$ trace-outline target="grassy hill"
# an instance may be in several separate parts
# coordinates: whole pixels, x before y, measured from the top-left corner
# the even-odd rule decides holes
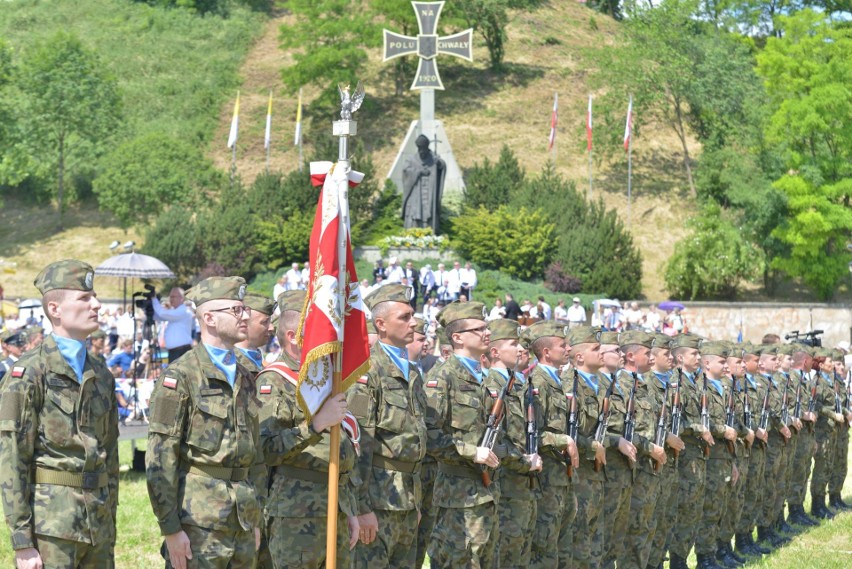
[[[618,32],[618,24],[574,2],[551,2],[538,10],[512,13],[506,48],[506,74],[495,74],[487,68],[488,54],[483,42],[477,36],[473,64],[442,56],[438,64],[446,90],[436,95],[436,114],[443,121],[458,161],[464,169],[488,156],[495,158],[504,143],[510,145],[529,174],[539,171],[553,155],[546,150],[554,91],[559,92],[560,122],[555,162],[558,172],[576,181],[579,189],[588,188],[588,162],[583,131],[589,89],[585,80],[594,64],[583,55],[589,48],[610,43]],[[687,185],[680,162],[679,144],[673,133],[651,126],[634,143],[631,230],[643,254],[644,294],[652,299],[666,298],[661,271],[676,241],[685,234],[677,215],[692,208],[685,194]],[[292,60],[276,47],[279,25],[292,22],[290,14],[283,14],[272,19],[242,66],[241,130],[236,166],[244,179],[252,179],[265,168],[263,132],[269,89],[276,91],[271,169],[294,170],[299,154],[291,143],[295,125],[296,98],[283,92],[279,70]],[[383,176],[389,169],[410,122],[419,115],[419,96],[414,90],[396,97],[388,63],[383,65],[379,48],[369,52],[369,64],[363,76],[368,98],[379,109],[370,114],[381,118],[367,123],[361,115],[358,132]],[[595,166],[593,198],[601,197],[626,220],[626,158]],[[210,144],[210,154],[220,168],[230,167],[231,156],[225,146],[233,107],[230,102],[221,108],[218,129]],[[331,117],[306,120],[303,125],[306,141],[319,129],[330,129]],[[303,92],[308,106],[319,89],[307,85]],[[693,140],[689,149],[694,156],[701,146]],[[310,142],[306,142],[306,154],[310,154]]]

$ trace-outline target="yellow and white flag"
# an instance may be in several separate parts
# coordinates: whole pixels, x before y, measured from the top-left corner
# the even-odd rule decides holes
[[[301,129],[302,107],[302,89],[300,88],[298,101],[296,123],[294,142],[294,146],[299,146],[301,143]]]
[[[268,109],[266,121],[265,137],[264,144],[264,148],[268,150],[270,145],[271,139],[271,133],[272,111],[272,91],[270,91],[268,105]]]
[[[239,115],[240,95],[238,90],[237,98],[235,104],[234,109],[227,146],[230,149],[234,147],[236,143],[238,135],[239,121]]]

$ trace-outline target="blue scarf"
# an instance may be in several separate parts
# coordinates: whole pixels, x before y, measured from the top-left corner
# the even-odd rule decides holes
[[[78,383],[82,383],[83,370],[85,364],[86,352],[85,343],[69,338],[52,333],[52,335],[57,345],[60,354],[72,369],[75,372]]]
[[[252,350],[241,348],[239,348],[251,361],[261,368],[263,367],[263,361],[262,354],[260,350]]]
[[[480,362],[471,358],[455,354],[454,355],[461,363],[466,369],[477,381],[481,386],[482,380],[482,371]]]
[[[214,365],[225,374],[227,380],[230,386],[234,387],[236,376],[236,359],[233,351],[208,345],[205,343],[203,344],[209,355]]]
[[[379,344],[383,350],[399,370],[402,374],[404,379],[408,382],[409,366],[408,354],[406,348],[400,348],[386,344],[380,341]]]

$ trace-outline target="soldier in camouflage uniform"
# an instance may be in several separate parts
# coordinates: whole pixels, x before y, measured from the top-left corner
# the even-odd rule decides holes
[[[630,504],[634,476],[633,466],[636,462],[637,448],[623,437],[628,400],[632,386],[632,381],[624,382],[618,380],[618,372],[623,364],[623,360],[616,332],[602,332],[601,337],[601,353],[603,365],[599,373],[602,388],[607,391],[612,385],[610,401],[611,414],[607,430],[606,459],[604,493],[604,551],[602,568],[609,569],[613,568],[617,560],[623,559],[626,548],[625,538],[629,522]]]
[[[619,559],[619,569],[646,569],[657,524],[653,514],[660,490],[661,478],[656,470],[668,462],[664,447],[655,444],[656,429],[660,406],[643,376],[651,370],[653,362],[651,352],[654,337],[650,334],[639,330],[629,330],[619,334],[619,346],[625,362],[624,368],[619,372],[618,381],[624,385],[636,385],[634,402],[635,416],[635,430],[632,442],[637,450],[637,461],[634,465],[634,480],[630,500],[628,524],[623,555]]]
[[[264,456],[269,470],[267,486],[269,496],[264,500],[268,546],[275,569],[318,569],[325,566],[329,443],[328,428],[342,422],[340,448],[339,507],[337,537],[337,561],[339,567],[349,567],[350,551],[357,541],[359,532],[355,497],[350,480],[356,461],[357,422],[347,413],[344,394],[329,398],[308,422],[296,399],[301,350],[296,334],[306,293],[303,289],[282,292],[278,298],[280,314],[277,325],[277,337],[282,350],[278,360],[265,368],[257,377],[257,393],[262,405],[260,411],[260,438]]]
[[[684,442],[671,431],[671,413],[678,381],[672,375],[671,339],[667,334],[656,333],[653,340],[651,354],[653,358],[652,370],[645,375],[649,391],[655,402],[655,408],[666,407],[666,423],[667,427],[666,446],[667,461],[658,473],[661,479],[657,500],[653,515],[657,524],[652,540],[647,564],[648,568],[661,568],[667,547],[669,533],[675,522],[679,484],[676,454],[684,449]]]
[[[43,293],[42,303],[54,330],[39,347],[23,355],[4,376],[0,393],[0,481],[3,488],[3,506],[18,567],[49,567],[107,569],[114,567],[114,546],[116,538],[116,509],[118,501],[118,420],[113,377],[103,364],[86,352],[84,339],[97,328],[100,305],[93,290],[93,267],[78,261],[66,260],[53,263],[40,272],[33,284]]]
[[[571,566],[577,569],[595,569],[600,567],[604,548],[603,490],[605,477],[603,468],[595,469],[595,458],[603,465],[606,461],[605,445],[609,442],[607,436],[601,441],[595,441],[595,434],[602,409],[604,390],[601,386],[597,374],[601,366],[599,329],[586,326],[578,326],[570,329],[567,338],[570,348],[570,356],[573,370],[562,375],[562,382],[570,386],[573,395],[573,385],[575,378],[577,385],[576,400],[577,404],[578,438],[576,442],[581,461],[573,476],[573,487],[577,502],[577,512],[573,529]]]
[[[813,429],[816,418],[815,414],[808,411],[811,395],[811,386],[810,377],[812,358],[809,347],[794,342],[793,346],[791,375],[794,381],[800,397],[801,419],[804,425],[797,435],[795,454],[791,456],[790,462],[791,466],[787,497],[789,513],[789,519],[794,523],[809,526],[815,526],[819,523],[807,515],[804,509],[804,499],[814,451],[815,442]]]
[[[565,457],[569,456],[574,468],[580,466],[576,443],[568,434],[567,429],[570,388],[562,384],[558,370],[568,362],[568,349],[564,338],[568,327],[551,321],[538,321],[522,332],[522,343],[538,358],[538,364],[528,379],[538,392],[536,415],[543,469],[540,477],[541,495],[537,505],[537,518],[532,546],[532,559],[529,566],[535,568],[566,567],[571,565],[573,537],[573,523],[577,510],[577,504],[566,469]]]
[[[3,350],[8,354],[6,358],[0,361],[0,378],[14,366],[25,350],[26,346],[26,333],[22,330],[15,331],[7,330],[0,333],[0,343],[2,343]]]
[[[362,428],[361,453],[357,462],[360,484],[356,487],[361,539],[353,553],[353,568],[411,567],[415,562],[420,496],[419,466],[426,451],[425,396],[419,371],[409,360],[406,346],[413,340],[415,329],[414,309],[409,304],[414,292],[410,286],[391,284],[375,290],[365,300],[372,313],[372,320],[379,334],[379,341],[371,350],[370,371],[348,391],[348,405]]]
[[[435,520],[435,512],[432,506],[432,501],[434,482],[437,472],[437,463],[431,455],[426,454],[420,464],[421,499],[420,506],[420,520],[417,531],[417,549],[414,567],[418,569],[423,566],[429,541]],[[418,334],[422,334],[425,342],[426,321],[419,317],[415,316],[419,323],[415,327],[415,342],[418,342]],[[420,358],[416,360],[412,359],[411,346],[409,346],[409,356],[412,362],[416,361],[419,369],[422,362]],[[437,361],[432,369],[440,366],[442,362]],[[372,321],[367,323],[372,326]],[[427,406],[427,413],[430,411]],[[422,346],[420,349],[422,354]]]
[[[202,281],[186,294],[194,304],[201,331],[201,343],[169,366],[155,385],[150,402],[150,421],[146,459],[149,498],[165,539],[161,552],[168,568],[181,569],[185,567],[232,569],[253,567],[260,538],[260,512],[256,488],[263,484],[258,415],[260,407],[252,374],[236,361],[234,345],[246,338],[250,310],[243,304],[246,282],[241,277],[211,277]]]
[[[852,409],[850,409],[846,381],[847,372],[844,363],[844,353],[840,350],[834,350],[833,354],[835,387],[839,398],[839,405],[843,419],[838,424],[837,441],[835,447],[835,454],[833,458],[833,468],[828,483],[829,505],[839,511],[847,510],[851,507],[842,500],[842,490],[846,478],[848,467],[847,457],[849,444],[849,429],[852,422]]]
[[[796,383],[791,374],[792,364],[792,354],[795,347],[791,344],[778,344],[778,369],[774,377],[779,386],[786,414],[783,418],[784,424],[789,427],[790,436],[784,449],[784,457],[781,471],[779,476],[780,482],[775,494],[775,502],[773,507],[776,513],[776,520],[775,525],[778,530],[790,533],[796,532],[794,528],[787,523],[784,512],[784,507],[788,494],[791,481],[791,474],[794,460],[796,455],[798,442],[798,434],[801,430],[801,421],[795,417]]]
[[[837,434],[837,426],[844,421],[842,414],[836,412],[833,374],[834,368],[831,350],[819,349],[814,358],[814,369],[816,373],[814,380],[816,384],[816,402],[815,411],[817,415],[815,430],[817,447],[814,457],[814,463],[810,486],[812,505],[812,515],[822,519],[832,519],[835,513],[826,507],[825,496],[828,482],[832,472]]]
[[[691,334],[680,334],[674,338],[671,345],[677,368],[676,374],[677,380],[680,384],[680,397],[682,409],[681,434],[685,447],[678,460],[679,475],[678,504],[676,522],[671,532],[669,544],[671,558],[670,569],[687,569],[686,560],[694,543],[703,511],[696,505],[703,504],[706,469],[705,447],[715,443],[711,432],[703,427],[701,420],[700,393],[703,383],[701,375],[698,347],[701,340],[699,336]]]
[[[526,447],[526,414],[525,397],[527,390],[525,379],[515,367],[519,359],[519,343],[520,331],[518,322],[507,319],[498,319],[489,323],[491,338],[489,349],[490,370],[484,384],[494,400],[508,383],[510,373],[515,373],[515,382],[504,398],[505,412],[502,442],[495,446],[494,450],[501,462],[499,487],[500,497],[497,506],[499,525],[499,567],[525,568],[529,566],[539,490],[537,472],[541,471],[542,461],[538,453],[528,454]]]
[[[697,569],[715,569],[719,567],[715,562],[716,554],[719,549],[718,539],[722,516],[732,484],[736,484],[738,472],[734,463],[737,434],[739,423],[735,421],[735,426],[726,424],[726,412],[730,387],[727,391],[721,380],[730,372],[727,365],[729,349],[725,342],[717,341],[702,341],[699,347],[702,364],[702,381],[698,386],[706,402],[706,407],[709,418],[709,430],[713,438],[713,443],[705,464],[705,484],[695,542],[695,549],[698,562]],[[739,563],[733,563],[726,549],[720,560],[725,567],[738,567]]]
[[[480,302],[450,303],[438,313],[438,320],[453,348],[453,353],[444,364],[431,370],[426,376],[428,451],[438,462],[438,470],[434,484],[433,505],[436,509],[435,522],[428,549],[432,567],[443,569],[462,567],[477,569],[492,567],[496,562],[496,547],[498,536],[496,505],[496,483],[486,488],[481,477],[481,465],[497,469],[500,461],[491,449],[479,446],[487,424],[489,397],[483,385],[479,358],[487,352],[490,334],[484,319],[486,315],[485,306]]]

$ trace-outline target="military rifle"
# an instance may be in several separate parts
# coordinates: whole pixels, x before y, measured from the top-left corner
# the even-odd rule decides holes
[[[526,432],[526,451],[528,455],[538,454],[538,435],[537,424],[534,400],[534,390],[531,375],[527,379],[527,387],[525,400],[526,420],[525,428]],[[530,486],[534,487],[533,477],[531,475],[530,480]]]
[[[515,381],[519,359],[518,357],[513,371],[511,371],[508,380],[501,390],[493,406],[487,420],[486,429],[481,442],[479,446],[485,447],[492,450],[496,444],[502,425],[505,414],[505,398],[507,393],[513,386]],[[492,481],[488,467],[485,465],[480,465],[482,479],[483,483],[486,487],[490,486]]]
[[[578,372],[575,367],[573,377],[573,384],[571,400],[569,411],[567,431],[568,436],[572,438],[576,445],[578,430],[578,406],[577,401],[578,379]],[[573,476],[573,465],[569,454],[567,454],[567,448],[563,455],[566,461],[566,472],[569,477]]]
[[[736,377],[732,375],[732,379],[731,390],[728,402],[726,417],[726,426],[736,429],[735,424],[736,420],[735,416],[736,410],[736,400],[735,396],[736,388]],[[728,450],[732,456],[736,456],[735,443],[736,442],[725,439]]]
[[[801,420],[801,398],[802,382],[801,378],[797,381],[796,396],[796,400],[794,410],[794,418]]]
[[[680,390],[683,379],[682,369],[678,367],[678,380],[676,386],[671,408],[671,433],[676,436],[680,436],[682,415],[682,404],[680,398]],[[673,449],[676,460],[678,457],[680,452],[677,448]]]
[[[633,382],[627,404],[627,412],[625,418],[623,436],[626,440],[632,444],[634,439],[636,418],[636,408],[635,400],[638,383],[639,381],[636,372],[631,372],[633,378]]]
[[[782,397],[782,401],[781,414],[780,414],[782,426],[787,427],[789,426],[788,396],[789,382],[789,375],[785,375],[786,379],[784,391]],[[787,446],[787,440],[788,439],[784,438],[784,445]]]
[[[664,391],[656,428],[655,437],[655,443],[657,446],[664,447],[667,434],[666,416],[667,412],[667,407],[666,407],[668,395],[669,384],[668,379],[664,385]],[[662,466],[663,465],[659,462],[654,461],[653,467],[655,472],[659,472]]]
[[[767,379],[766,391],[763,400],[761,412],[759,420],[758,428],[766,431],[768,427],[769,415],[769,398],[770,384],[771,380]],[[767,443],[764,442],[763,445],[765,447]]]
[[[808,404],[808,412],[812,414],[815,413],[816,405],[817,390],[818,380],[819,382],[818,371],[815,379],[811,388],[811,395],[810,400]],[[808,428],[811,433],[814,429],[814,421],[808,421]],[[805,376],[803,371],[803,381]]]
[[[702,373],[703,379],[703,386],[701,398],[700,415],[701,426],[706,430],[709,431],[710,426],[708,402],[707,389],[707,378],[706,374]],[[705,457],[710,457],[710,445],[705,444],[703,451]]]
[[[605,393],[604,399],[601,405],[601,409],[598,418],[594,437],[594,441],[602,444],[606,434],[611,413],[611,398],[615,382],[615,378],[613,378]],[[595,459],[594,469],[597,473],[600,471],[602,464],[598,459]]]

